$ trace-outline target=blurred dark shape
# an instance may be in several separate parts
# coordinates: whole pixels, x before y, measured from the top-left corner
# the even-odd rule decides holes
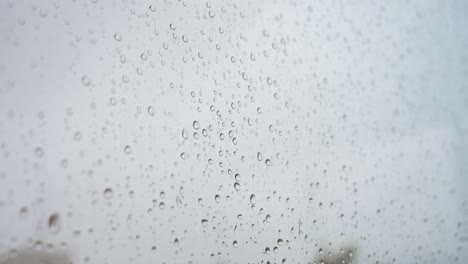
[[[320,254],[320,250],[315,257],[313,263],[322,264],[348,264],[353,263],[356,258],[357,250],[357,244],[350,243],[338,249],[328,250],[322,249]]]
[[[0,255],[0,264],[68,264],[72,263],[69,255],[64,252],[58,251],[41,251],[30,249],[22,249],[15,252],[11,252]]]

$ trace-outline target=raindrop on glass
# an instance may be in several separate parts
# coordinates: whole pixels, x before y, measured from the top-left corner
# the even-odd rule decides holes
[[[130,146],[128,145],[127,144],[124,148],[124,153],[128,155],[131,154],[132,150]]]
[[[104,191],[104,197],[107,199],[111,199],[113,195],[113,192],[111,188],[106,188]]]
[[[198,121],[194,121],[193,124],[193,128],[197,130],[200,128],[200,123]]]
[[[53,214],[49,216],[48,223],[49,230],[53,233],[58,233],[60,230],[60,216],[57,214]]]

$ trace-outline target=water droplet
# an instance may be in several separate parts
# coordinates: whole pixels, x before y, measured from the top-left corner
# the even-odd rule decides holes
[[[250,198],[250,202],[253,206],[254,205],[256,201],[254,200],[256,200],[255,197],[256,199],[255,194],[251,194]]]
[[[147,109],[148,113],[150,116],[154,116],[155,112],[155,110],[153,106],[149,106]]]
[[[238,243],[237,240],[234,240],[233,243],[233,247],[236,248],[238,247]]]
[[[28,208],[26,207],[22,207],[19,212],[20,216],[23,217],[27,216],[28,212]]]
[[[258,161],[262,161],[263,159],[263,157],[261,153],[259,151],[257,154],[257,159]]]
[[[177,196],[176,199],[176,203],[179,208],[182,208],[183,206],[183,202],[181,197],[179,196]]]
[[[88,86],[91,84],[91,81],[89,77],[85,75],[85,76],[82,77],[81,81],[83,85]]]
[[[236,181],[239,182],[240,180],[240,174],[236,173],[238,174],[234,174],[236,175],[234,176]]]
[[[40,158],[44,156],[44,152],[42,148],[40,147],[36,147],[34,151],[34,153],[36,156],[36,157]]]
[[[111,188],[106,188],[104,191],[104,197],[107,199],[111,199],[113,195],[113,192]]]
[[[207,219],[203,219],[201,220],[202,226],[206,227],[208,223],[208,220]]]
[[[188,131],[185,129],[183,129],[182,132],[182,136],[184,139],[188,139],[189,135]]]
[[[125,63],[126,61],[126,56],[125,55],[121,55],[120,58],[121,63]]]
[[[265,163],[267,166],[271,166],[272,164],[271,160],[270,159],[266,159],[265,162]]]
[[[215,200],[218,204],[220,201],[220,196],[219,195],[215,195]]]
[[[60,225],[61,227],[60,221],[60,217],[57,213],[50,215],[48,220],[48,224],[49,230],[53,233],[58,233],[60,230]]]
[[[175,25],[171,23],[170,26],[169,24],[170,29],[175,30],[176,28],[176,26]]]
[[[277,242],[278,245],[281,246],[283,245],[283,239],[278,239]]]
[[[131,154],[132,150],[130,146],[128,145],[127,144],[124,148],[124,153],[128,155]]]
[[[193,128],[197,130],[200,128],[200,123],[198,121],[194,121],[193,124]]]
[[[235,182],[234,185],[235,190],[238,191],[240,190],[240,184],[237,182]]]
[[[149,8],[150,11],[155,12],[156,11],[156,7],[152,5],[150,5]]]
[[[82,134],[81,133],[77,131],[76,133],[75,131],[73,138],[77,141],[81,140],[82,136]]]
[[[117,41],[121,41],[122,40],[122,36],[118,33],[115,33],[114,35],[114,39]]]

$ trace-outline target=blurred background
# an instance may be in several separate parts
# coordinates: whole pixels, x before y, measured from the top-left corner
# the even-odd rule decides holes
[[[266,1],[96,0],[0,0],[0,264],[51,263],[362,263],[468,263],[468,0],[327,1],[275,0]]]

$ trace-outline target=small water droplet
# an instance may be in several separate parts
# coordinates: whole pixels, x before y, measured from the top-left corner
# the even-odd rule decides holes
[[[122,36],[118,33],[115,33],[114,35],[114,39],[117,41],[121,41],[122,40]]]
[[[253,206],[255,203],[255,199],[256,201],[255,197],[256,199],[255,194],[251,194],[250,198],[250,202]]]
[[[104,197],[107,199],[111,199],[113,195],[113,192],[111,188],[106,188],[104,191]]]
[[[147,109],[147,111],[150,116],[154,116],[155,112],[155,110],[153,106],[149,106]]]
[[[82,137],[82,134],[78,131],[76,132],[75,132],[73,137],[76,141],[80,141]]]
[[[48,220],[48,224],[49,230],[53,233],[58,233],[60,230],[61,225],[60,221],[60,217],[57,213],[50,215]]]
[[[34,151],[34,155],[35,153],[36,157],[41,158],[44,156],[44,152],[42,148],[40,147],[36,147]]]
[[[128,145],[127,144],[124,148],[124,153],[128,155],[131,154],[132,150],[130,146]]]
[[[202,226],[206,227],[208,223],[208,220],[207,219],[203,219],[201,220]]]
[[[182,208],[183,206],[183,202],[181,197],[179,196],[177,196],[176,199],[176,203],[179,208]]]
[[[278,239],[277,242],[278,245],[281,246],[283,245],[283,239]]]
[[[197,130],[200,128],[200,123],[199,122],[195,120],[193,123],[193,128]]]
[[[19,212],[20,216],[23,217],[27,216],[28,212],[28,208],[26,207],[22,207]]]
[[[82,77],[81,81],[83,85],[88,86],[91,84],[91,81],[89,77],[85,75],[85,76]]]
[[[183,129],[182,132],[182,136],[184,139],[188,139],[189,135],[188,131],[185,129]]]
[[[240,180],[240,175],[238,172],[236,175],[235,173],[235,177],[234,175],[236,181],[239,182]]]
[[[263,157],[261,153],[259,151],[257,154],[257,159],[258,161],[262,161],[263,159]]]

